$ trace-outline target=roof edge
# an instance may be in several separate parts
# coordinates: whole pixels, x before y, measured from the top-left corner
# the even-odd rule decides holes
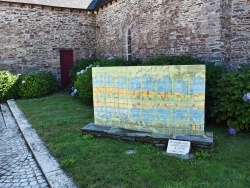
[[[97,11],[98,10],[109,3],[113,4],[112,3],[113,1],[117,2],[119,0],[107,0],[107,1],[98,5],[94,7],[95,8],[91,10],[93,11]]]
[[[29,5],[36,6],[49,7],[56,8],[69,9],[78,10],[93,11],[93,9],[89,9],[89,6],[87,9],[81,8],[72,7],[58,6],[49,5],[35,4],[23,2],[19,2],[7,1],[2,1],[0,0],[0,4],[1,2],[3,3],[18,4]]]

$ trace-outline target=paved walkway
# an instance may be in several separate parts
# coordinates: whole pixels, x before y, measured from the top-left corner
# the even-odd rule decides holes
[[[2,110],[2,114],[0,110],[0,187],[5,188],[9,187],[16,188],[22,187],[29,188],[42,188],[49,187],[43,175],[31,153],[28,148],[22,135],[15,121],[10,112],[8,107],[5,105],[1,105]],[[5,120],[3,122],[3,115]]]
[[[38,135],[36,131],[28,121],[25,116],[16,104],[14,100],[8,100],[7,104],[1,105],[0,112],[0,188],[5,188],[10,187],[15,188],[19,188],[23,187],[28,188],[42,188],[46,187],[57,188],[77,188],[77,187],[71,178],[61,169],[59,164],[55,157],[53,157],[42,140]]]

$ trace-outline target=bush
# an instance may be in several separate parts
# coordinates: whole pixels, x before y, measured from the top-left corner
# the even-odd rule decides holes
[[[214,107],[212,113],[213,117],[215,117],[217,122],[221,122],[226,121],[228,126],[237,130],[242,129],[249,129],[250,119],[249,113],[250,111],[250,105],[249,101],[250,99],[246,98],[244,102],[243,96],[249,92],[250,92],[250,68],[243,69],[236,71],[230,72],[224,75],[218,82],[217,88],[212,95],[216,96]],[[250,93],[249,96],[250,98]]]
[[[190,56],[161,56],[153,58],[152,58],[143,63],[143,65],[175,65],[190,65],[201,64],[205,64],[205,62],[201,60],[194,58]]]
[[[214,103],[216,99],[215,90],[219,89],[218,88],[217,84],[219,79],[226,73],[226,71],[222,66],[216,65],[213,63],[208,63],[206,66],[206,83],[205,106],[206,111],[205,112],[206,120],[211,120],[212,118],[212,112],[214,107]]]
[[[142,61],[141,61],[138,59],[134,61],[126,61],[122,59],[117,59],[113,60],[103,60],[94,62],[94,66],[106,67],[121,66],[137,66],[142,65]]]
[[[86,104],[92,105],[93,103],[93,96],[92,77],[92,71],[91,67],[87,68],[86,67],[85,71],[82,71],[82,73],[78,75],[76,80],[74,84],[74,87],[75,89],[76,87],[79,98]],[[93,66],[107,67],[118,66],[135,66],[140,65],[143,63],[139,60],[133,61],[126,61],[121,59],[118,59],[114,60],[105,60],[97,61],[93,63]]]
[[[188,56],[162,56],[150,59],[143,64],[146,65],[191,65],[206,64],[206,93],[205,114],[207,120],[211,119],[212,116],[211,116],[213,105],[215,98],[214,94],[214,90],[217,89],[217,82],[222,76],[225,72],[225,70],[222,66],[216,65],[213,63],[207,63],[207,65],[204,61]]]
[[[45,96],[52,93],[56,91],[57,87],[56,80],[53,74],[49,72],[40,72],[38,73],[31,73],[19,76],[18,82],[19,90],[19,94],[21,98],[36,98]]]
[[[16,83],[18,79],[18,76],[12,74],[11,72],[7,71],[0,71],[0,102],[3,102],[9,99],[13,98],[17,98],[17,85]]]
[[[86,67],[87,67],[91,64],[92,64],[96,61],[98,60],[94,60],[80,59],[82,60],[78,60],[73,64],[75,65],[71,68],[69,73],[71,81],[71,84],[74,85],[75,80],[76,82],[77,76],[77,72],[81,72],[79,71],[86,69]]]
[[[77,76],[77,80],[75,81],[74,88],[76,88],[77,89],[79,98],[86,104],[92,105],[93,103],[93,95],[92,78],[92,70],[93,69],[89,68],[84,73],[80,74]]]

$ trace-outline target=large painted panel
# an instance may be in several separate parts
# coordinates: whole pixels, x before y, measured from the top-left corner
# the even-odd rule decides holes
[[[205,86],[205,65],[188,65],[184,66],[146,66],[124,67],[96,67],[92,68],[93,82],[93,96],[94,104],[95,124],[123,128],[132,130],[152,132],[166,134],[180,134],[199,135],[204,134]]]

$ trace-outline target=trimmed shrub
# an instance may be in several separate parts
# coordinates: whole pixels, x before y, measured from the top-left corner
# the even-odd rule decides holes
[[[214,103],[216,99],[215,90],[219,89],[218,88],[218,84],[217,86],[218,81],[226,72],[226,71],[222,66],[216,65],[213,63],[210,63],[206,64],[206,86],[205,107],[206,111],[205,112],[206,120],[211,120],[212,118],[212,112],[214,107]]]
[[[205,64],[205,62],[201,60],[194,58],[190,56],[161,56],[153,58],[152,58],[143,63],[143,65],[175,65],[190,65],[201,64]]]
[[[17,85],[16,83],[18,79],[18,76],[11,73],[12,72],[6,71],[0,71],[0,102],[3,102],[9,99],[13,98],[17,98],[18,94],[17,93]]]
[[[74,83],[74,90],[77,89],[77,94],[82,101],[86,104],[90,104],[89,105],[93,104],[93,96],[92,77],[92,70],[91,68],[92,66],[90,66],[83,70],[81,74],[78,75],[76,80]],[[139,60],[133,61],[127,61],[120,59],[117,59],[113,60],[103,60],[94,62],[93,66],[108,67],[117,66],[135,66],[143,64],[141,63],[143,62]]]
[[[31,73],[23,75],[20,76],[18,82],[19,90],[19,94],[21,98],[36,98],[45,96],[52,93],[56,91],[57,87],[56,79],[55,78],[53,74],[49,72],[40,72],[38,73]]]
[[[250,110],[250,81],[249,83],[250,77],[250,69],[249,67],[245,69],[241,69],[237,71],[230,72],[224,75],[218,82],[217,89],[214,90],[213,94],[215,97],[214,107],[212,111],[213,118],[214,116],[217,122],[221,122],[226,121],[227,125],[231,128],[233,128],[237,130],[242,129],[249,129],[250,122],[250,118],[249,114]]]
[[[96,60],[90,59],[92,60],[84,59],[82,59],[78,60],[75,62],[73,67],[71,68],[69,73],[71,81],[71,84],[74,85],[75,80],[76,82],[77,76],[77,72],[80,72],[81,70],[85,70],[87,66],[88,67],[90,64],[94,64],[93,63],[98,60]]]
[[[103,60],[94,62],[94,66],[106,67],[121,66],[136,66],[143,65],[142,61],[138,59],[134,61],[126,61],[122,59],[116,59],[114,60]]]
[[[93,95],[92,78],[92,70],[93,69],[89,68],[84,73],[80,74],[77,76],[77,80],[75,81],[74,88],[78,89],[77,90],[78,95],[81,100],[86,104],[91,105],[93,104]]]

